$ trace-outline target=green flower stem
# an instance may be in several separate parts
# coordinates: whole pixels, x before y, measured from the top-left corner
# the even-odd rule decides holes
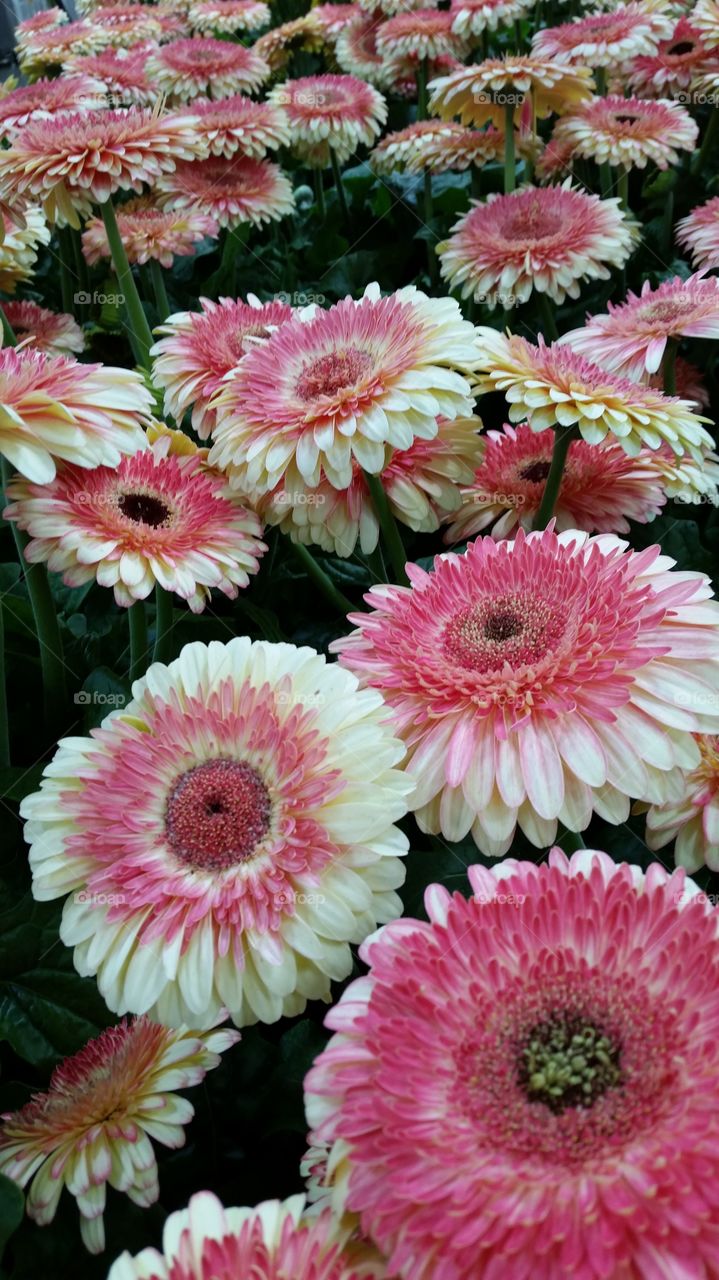
[[[171,310],[166,290],[164,279],[164,271],[159,261],[155,259],[150,259],[150,271],[156,308],[161,322],[164,322],[170,314]]]
[[[2,602],[0,599],[0,767],[5,768],[10,765],[9,724],[8,715],[6,677],[5,666],[4,619]]]
[[[537,299],[545,341],[551,342],[555,342],[559,336],[557,328],[551,300],[547,294],[542,292],[537,292]]]
[[[613,189],[613,182],[611,173],[611,169],[608,163],[604,162],[598,166],[600,191],[603,199],[610,199]]]
[[[71,264],[74,260],[74,252],[72,240],[72,229],[69,227],[59,228],[57,232],[58,237],[62,304],[63,312],[75,316],[75,294],[80,288],[80,281],[75,277],[75,273]]]
[[[385,548],[397,583],[405,586],[410,583],[405,569],[407,559],[402,540],[395,518],[391,511],[387,497],[379,477],[365,472],[365,476],[374,508],[380,524]]]
[[[321,221],[324,222],[326,215],[326,208],[323,179],[323,170],[317,167],[314,171],[315,201]]]
[[[629,179],[629,171],[625,166],[620,166],[617,187],[618,193],[622,207],[625,211],[629,211],[629,199],[628,195]]]
[[[79,228],[70,228],[70,239],[72,247],[73,256],[79,289],[84,292],[88,291],[89,276],[87,264],[82,249],[81,232]]]
[[[0,305],[0,320],[2,325],[3,347],[15,347],[17,344],[16,336],[6,316],[4,309],[4,305]]]
[[[153,344],[153,336],[147,320],[121,238],[112,201],[108,199],[100,207],[120,291],[123,295],[128,318],[132,344],[138,363],[147,369],[151,368],[150,349]]]
[[[516,187],[516,172],[514,126],[514,103],[505,103],[505,127],[504,150],[504,188],[505,194],[513,192]]]
[[[344,616],[354,609],[353,605],[335,585],[308,549],[304,544],[292,542],[291,546],[295,557],[310,579],[333,607]]]
[[[695,153],[691,163],[691,172],[695,174],[701,174],[716,141],[716,133],[719,122],[719,110],[714,108],[709,118],[699,151]]]
[[[662,363],[663,386],[664,394],[671,396],[676,395],[676,359],[678,347],[678,343],[676,339],[669,338],[667,342]]]
[[[418,65],[416,75],[417,97],[417,120],[420,121],[428,118],[428,98],[427,94],[428,72],[428,64],[427,59],[421,59]]]
[[[594,75],[597,92],[597,96],[605,96],[607,91],[607,80],[606,69],[603,67],[598,67],[594,69]]]
[[[561,485],[566,460],[571,443],[579,436],[579,430],[577,426],[563,428],[557,425],[555,429],[555,437],[551,464],[540,505],[534,523],[534,530],[541,530],[545,528],[553,516]]]
[[[140,677],[148,664],[149,656],[146,610],[144,600],[137,600],[128,610],[128,617],[130,648],[129,680],[132,682]]]
[[[170,636],[172,627],[173,611],[172,594],[157,584],[155,591],[155,603],[156,607],[155,624],[155,641],[153,655],[153,662],[165,663],[169,660],[170,646]]]
[[[433,199],[432,176],[430,171],[426,170],[423,177],[424,193],[424,223],[428,232],[431,228],[433,213]],[[435,285],[438,278],[438,262],[433,241],[427,238],[426,243],[428,272],[431,284]]]
[[[343,219],[346,225],[349,224],[349,212],[341,174],[336,154],[334,150],[330,148],[330,158],[334,182]]]
[[[670,190],[666,195],[664,208],[662,216],[662,247],[663,251],[666,255],[670,254],[672,246],[672,238],[675,207],[675,198],[674,191]]]

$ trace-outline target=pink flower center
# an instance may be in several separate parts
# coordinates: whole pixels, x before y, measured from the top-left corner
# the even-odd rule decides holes
[[[444,652],[453,661],[465,669],[483,673],[500,670],[507,663],[514,667],[533,665],[549,651],[564,634],[565,622],[561,610],[537,593],[517,592],[484,599],[459,613],[449,622],[444,633]]]
[[[250,858],[270,828],[271,806],[269,792],[257,771],[247,763],[225,758],[220,758],[192,768],[177,780],[168,799],[165,820],[166,837],[173,852],[182,862],[199,871],[223,871]]]
[[[564,227],[563,219],[555,213],[551,213],[536,200],[530,205],[524,206],[508,213],[500,225],[500,233],[505,240],[521,242],[543,240],[557,235]]]
[[[155,528],[166,526],[170,523],[172,513],[169,507],[162,499],[155,495],[144,493],[126,493],[119,497],[117,505],[122,514],[133,523],[146,525]]]
[[[297,381],[297,396],[306,403],[312,402],[323,396],[332,397],[343,391],[347,391],[354,388],[372,367],[372,359],[369,354],[357,348],[349,347],[343,350],[336,350],[319,357],[304,367]]]

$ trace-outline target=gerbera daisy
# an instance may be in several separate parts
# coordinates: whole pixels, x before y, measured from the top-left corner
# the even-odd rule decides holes
[[[467,51],[466,38],[454,32],[451,12],[434,9],[424,9],[400,13],[382,23],[377,29],[376,46],[382,57],[414,55],[420,59],[435,58],[443,54],[461,58]]]
[[[639,295],[629,292],[625,301],[620,304],[607,303],[607,314],[589,317],[584,327],[566,333],[560,340],[581,355],[629,378],[639,380],[657,372],[661,366],[668,339],[685,336],[715,339],[719,337],[719,278],[704,276],[700,273],[685,279],[676,277],[666,280],[654,289],[646,280]]]
[[[269,150],[275,150],[290,143],[290,130],[284,112],[267,102],[258,102],[241,95],[235,95],[218,101],[197,98],[192,105],[192,112],[200,121],[203,138],[212,155],[230,157],[238,151],[242,154],[260,158]]]
[[[218,99],[241,93],[249,93],[259,88],[270,75],[270,65],[253,49],[248,49],[238,43],[206,37],[198,37],[176,40],[156,50],[147,61],[147,74],[160,92],[168,94],[181,101],[190,101],[197,96],[209,96]]]
[[[679,151],[694,151],[698,136],[698,126],[683,106],[670,100],[643,100],[639,98],[626,98],[620,95],[606,95],[583,104],[561,118],[555,125],[554,136],[558,142],[567,142],[576,156],[624,168],[645,168],[649,160],[661,169],[679,163]]]
[[[385,725],[386,709],[378,693],[358,690],[355,678],[309,648],[240,639],[187,646],[168,668],[155,663],[133,687],[133,701],[107,718],[93,737],[63,740],[38,792],[22,802],[36,896],[41,900],[68,895],[60,931],[80,973],[95,975],[103,997],[114,1012],[146,1012],[169,1025],[193,1021],[206,1026],[226,1007],[238,1025],[299,1014],[309,999],[329,999],[331,982],[345,979],[353,966],[350,943],[357,944],[382,921],[398,917],[406,840],[393,823],[404,815],[410,782],[397,767],[404,749]]]
[[[457,123],[434,120],[419,120],[396,132],[385,135],[368,157],[368,163],[375,172],[388,175],[399,170],[441,172],[466,169],[473,165],[481,166],[504,155],[504,135],[492,126],[484,130],[473,130]]]
[[[463,542],[487,530],[496,540],[510,536],[520,527],[529,533],[537,516],[550,468],[554,439],[553,430],[536,433],[525,423],[516,428],[506,424],[501,431],[489,431],[482,439],[484,454],[471,483],[462,489],[463,505],[454,516],[444,538],[447,543]],[[596,446],[577,439],[570,444],[554,513],[556,530],[579,529],[589,533],[629,533],[629,520],[646,523],[656,518],[666,501],[663,485],[652,463],[653,453],[645,449],[632,459],[617,442]]]
[[[378,51],[376,41],[379,23],[372,13],[363,13],[344,27],[337,37],[334,50],[336,61],[342,70],[381,88],[387,86],[388,78],[385,61]]]
[[[144,183],[152,183],[162,174],[174,168],[177,160],[192,159],[203,145],[193,116],[159,115],[147,109],[133,108],[129,110],[95,111],[64,116],[47,121],[32,121],[16,134],[9,149],[0,151],[0,195],[10,201],[28,197],[41,199],[49,221],[60,219],[79,227],[79,215],[87,216],[93,203],[102,203],[119,189],[141,190]]]
[[[70,54],[95,52],[107,47],[109,40],[107,31],[89,22],[81,20],[58,25],[34,32],[18,49],[18,63],[23,74],[30,80],[43,76],[53,69],[60,69]]]
[[[28,280],[33,274],[39,247],[49,245],[51,233],[44,215],[41,209],[33,205],[23,208],[24,226],[19,226],[8,217],[0,213],[0,227],[4,228],[4,233],[0,239],[0,290],[6,293],[13,294],[18,283]]]
[[[202,613],[214,587],[233,600],[257,570],[266,546],[261,541],[262,526],[254,512],[242,508],[227,490],[226,478],[207,469],[200,452],[181,457],[169,453],[162,435],[151,448],[122,459],[117,468],[99,467],[89,472],[65,466],[50,485],[38,485],[22,480],[13,481],[6,492],[10,502],[3,515],[31,535],[25,554],[30,563],[46,562],[51,571],[62,574],[66,586],[80,586],[96,579],[101,586],[113,588],[116,603],[124,608],[149,596],[157,583],[187,602],[193,613]]]
[[[386,461],[386,446],[408,450],[416,436],[426,440],[436,436],[438,415],[448,418],[471,416],[473,405],[469,383],[457,370],[469,371],[478,362],[474,327],[463,319],[457,302],[449,298],[430,298],[410,285],[382,299],[378,285],[371,284],[357,303],[348,297],[327,310],[309,314],[302,312],[248,352],[233,377],[212,403],[218,417],[210,459],[239,483],[264,493],[278,485],[292,460],[307,486],[318,486],[322,469],[331,486],[344,490],[352,483],[353,461],[374,475],[382,471]]]
[[[674,20],[659,8],[636,0],[630,0],[614,11],[605,13],[593,13],[555,27],[542,29],[534,35],[532,43],[532,57],[554,59],[582,64],[592,68],[617,68],[630,59],[642,54],[654,54],[660,42],[671,38]]]
[[[46,9],[36,12],[29,17],[18,22],[15,28],[15,43],[18,51],[23,51],[28,42],[32,40],[37,32],[50,30],[68,22],[68,14],[62,9],[57,6],[52,6]]]
[[[458,34],[466,38],[480,36],[486,31],[494,31],[501,26],[508,26],[522,18],[532,7],[531,0],[450,0],[450,12],[453,30]]]
[[[526,187],[506,195],[490,194],[483,203],[477,203],[453,226],[449,239],[437,245],[442,275],[455,288],[460,286],[463,297],[485,298],[500,297],[504,309],[526,302],[534,289],[547,295],[556,303],[579,296],[582,281],[610,278],[610,269],[624,266],[636,243],[636,233],[616,198],[605,199],[573,187],[569,178],[563,184],[541,189]]]
[[[108,46],[117,48],[132,47],[157,42],[162,34],[162,27],[155,17],[152,5],[131,3],[98,6],[93,10],[91,18],[93,26],[98,26],[106,33]]]
[[[695,365],[678,355],[675,360],[675,372],[676,394],[684,399],[692,401],[702,408],[708,408],[710,404],[710,396],[700,370]],[[663,377],[660,371],[648,378],[648,384],[662,391],[663,385]]]
[[[700,34],[704,46],[708,49],[715,49],[719,44],[719,0],[697,0],[691,14],[691,20],[692,24]]]
[[[719,737],[710,735],[697,735],[697,742],[701,758],[697,767],[686,773],[683,794],[677,802],[649,808],[647,815],[646,842],[650,849],[657,851],[676,839],[674,854],[677,865],[693,873],[705,865],[714,871],[719,870]]]
[[[565,140],[558,139],[554,131],[537,157],[535,163],[535,179],[544,182],[566,182],[568,176],[572,176],[573,172],[574,150],[573,145]]]
[[[0,101],[0,133],[11,139],[14,132],[31,121],[52,119],[57,116],[76,113],[82,110],[93,110],[105,107],[107,102],[104,92],[100,86],[88,76],[79,74],[69,77],[62,76],[51,80],[41,79],[13,90]]]
[[[691,403],[638,384],[588,361],[569,347],[555,343],[547,346],[540,338],[538,347],[516,335],[504,335],[489,327],[477,329],[481,390],[503,392],[510,406],[509,415],[512,423],[527,419],[534,431],[542,431],[557,424],[562,427],[577,427],[585,440],[594,445],[602,443],[608,434],[617,438],[625,451],[636,457],[642,447],[656,449],[667,443],[675,454],[688,453],[700,462],[703,448],[711,448],[714,442],[701,424],[709,420],[695,414]]]
[[[48,1225],[54,1218],[64,1186],[77,1201],[83,1242],[93,1254],[105,1248],[103,1216],[108,1185],[128,1195],[135,1204],[149,1208],[159,1197],[158,1169],[151,1139],[174,1150],[185,1145],[184,1127],[194,1116],[194,1107],[176,1091],[199,1084],[209,1071],[220,1064],[220,1055],[239,1040],[239,1033],[223,1027],[207,1031],[171,1030],[143,1017],[112,1026],[54,1069],[47,1093],[37,1093],[20,1111],[4,1114],[0,1126],[0,1172],[23,1187],[30,1181],[26,1212],[40,1226]]]
[[[675,232],[678,243],[690,253],[693,265],[699,270],[707,270],[719,267],[719,197],[715,197],[693,210],[676,224]]]
[[[357,3],[331,3],[316,4],[312,10],[312,14],[315,20],[320,23],[327,36],[335,39],[347,25],[362,15],[362,11]]]
[[[360,8],[368,12],[376,22],[380,15],[390,16],[416,9],[426,8],[426,0],[378,0],[359,0]]]
[[[181,312],[171,316],[156,330],[164,337],[152,347],[154,385],[164,391],[164,412],[180,422],[188,410],[192,410],[192,427],[202,440],[208,437],[215,423],[215,411],[209,407],[210,398],[223,386],[227,374],[237,366],[245,353],[248,339],[266,338],[271,330],[287,321],[293,313],[292,307],[281,300],[262,304],[255,295],[249,294],[246,302],[241,299],[221,298],[216,302],[200,297],[200,312]]]
[[[270,23],[270,7],[262,0],[198,0],[188,9],[188,20],[194,30],[202,34],[220,32],[229,34],[260,29]]]
[[[653,466],[658,473],[667,497],[685,504],[698,504],[709,503],[719,507],[719,456],[705,445],[697,459],[687,454],[677,457],[668,447],[664,446],[658,450],[652,452]]]
[[[470,899],[434,884],[424,895],[428,922],[406,919],[383,930],[360,949],[371,973],[350,984],[325,1022],[336,1033],[305,1080],[306,1108],[315,1141],[332,1143],[348,1173],[347,1203],[386,1258],[388,1275],[425,1280],[445,1275],[453,1280],[576,1280],[709,1276],[719,1270],[719,1240],[714,1209],[719,1127],[716,1112],[719,1054],[715,1031],[719,1003],[716,913],[682,869],[670,875],[654,862],[647,872],[586,849],[570,857],[553,848],[546,865],[512,859],[493,869],[475,866],[468,870]]]
[[[370,85],[354,76],[329,74],[297,78],[276,86],[268,93],[268,101],[283,109],[288,119],[291,143],[302,160],[316,167],[328,167],[331,152],[340,164],[344,164],[360,145],[371,145],[386,120],[387,108],[383,96]]]
[[[415,54],[395,54],[384,59],[384,82],[387,89],[392,95],[415,101],[418,96],[417,76],[422,70],[422,62],[427,61],[427,81],[433,80],[439,76],[450,74],[460,69],[463,64],[451,55],[442,54],[435,58],[422,60]]]
[[[29,300],[3,301],[2,309],[9,324],[19,342],[52,356],[78,354],[83,351],[85,344],[83,331],[72,315],[56,313]]]
[[[220,225],[214,218],[193,208],[164,210],[158,207],[151,196],[142,196],[123,203],[118,209],[116,216],[118,228],[130,264],[143,264],[151,260],[157,260],[167,269],[171,268],[175,257],[192,255],[200,243],[207,237],[217,237]],[[85,258],[92,265],[105,258],[110,260],[111,252],[104,224],[101,218],[91,218],[85,225],[82,235],[82,247]]]
[[[277,1277],[302,1277],[308,1280],[383,1280],[387,1272],[383,1260],[369,1245],[350,1242],[330,1212],[310,1212],[302,1194],[283,1201],[264,1202],[255,1208],[224,1208],[211,1191],[192,1196],[188,1209],[172,1214],[165,1224],[162,1255],[149,1247],[133,1259],[127,1252],[114,1263],[107,1280],[234,1280],[242,1275],[257,1280],[273,1280]]]
[[[116,108],[137,105],[144,106],[152,103],[158,96],[156,88],[152,85],[146,71],[147,53],[133,50],[123,51],[110,48],[96,54],[72,56],[64,65],[72,79],[62,79],[51,83],[72,83],[75,77],[86,74],[100,84],[106,96],[106,105]]]
[[[478,433],[482,424],[478,418],[439,419],[437,436],[430,440],[416,439],[407,451],[388,451],[388,460],[379,477],[394,517],[416,532],[435,532],[442,519],[459,508],[461,501],[460,485],[470,483],[483,449]],[[379,543],[379,524],[364,474],[355,463],[351,485],[345,490],[337,490],[323,478],[315,489],[307,487],[294,464],[289,467],[278,487],[258,503],[258,512],[268,524],[277,525],[297,542],[313,545],[344,558],[354,553],[358,540],[363,554],[371,554]]]
[[[681,16],[669,38],[660,42],[655,53],[636,56],[631,62],[627,82],[628,88],[640,98],[669,97],[684,93],[691,88],[694,79],[712,60],[701,34],[689,18]]]
[[[157,183],[157,197],[161,207],[173,209],[195,208],[214,218],[221,227],[233,228],[243,223],[259,226],[265,222],[278,220],[294,211],[294,195],[289,179],[278,166],[268,161],[245,156],[231,158],[212,156],[207,159],[178,163],[172,173],[166,173]]]
[[[133,453],[145,443],[143,427],[149,421],[153,398],[140,375],[134,371],[95,364],[81,364],[69,357],[48,355],[38,350],[5,348],[0,351],[0,451],[23,476],[37,484],[47,484],[55,478],[55,458],[83,468],[117,467],[123,454]]]
[[[323,24],[315,19],[311,9],[308,13],[275,27],[261,36],[254,44],[254,51],[266,61],[273,73],[285,68],[295,50],[318,53],[324,48],[327,33]]]
[[[591,96],[593,84],[590,70],[585,67],[571,67],[555,61],[512,55],[501,58],[488,59],[479,64],[464,67],[431,83],[430,111],[444,119],[452,119],[457,114],[463,124],[481,125],[489,121],[503,128],[508,106],[512,106],[515,122],[521,113],[526,98],[531,94],[533,109],[538,117],[543,118],[553,113],[564,113]]]
[[[388,721],[407,745],[406,771],[416,785],[409,802],[422,829],[456,842],[471,834],[483,853],[499,857],[510,847],[517,823],[531,842],[541,848],[555,840],[558,820],[575,832],[586,828],[594,811],[613,824],[626,821],[631,797],[660,804],[681,794],[683,770],[699,759],[692,732],[715,732],[719,717],[719,609],[705,575],[673,573],[659,546],[638,554],[613,535],[590,536],[576,530],[525,535],[520,528],[514,540],[478,537],[461,557],[451,553],[436,558],[431,573],[409,564],[410,588],[383,585],[365,597],[371,613],[349,615],[359,630],[332,643],[342,663],[367,685],[381,690],[389,709]]]

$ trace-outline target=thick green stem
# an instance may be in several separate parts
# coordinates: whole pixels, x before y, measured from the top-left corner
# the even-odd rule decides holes
[[[163,269],[159,261],[155,259],[150,259],[150,271],[156,308],[161,322],[164,322],[170,314],[171,310],[165,286]]]
[[[9,766],[11,761],[10,756],[9,729],[5,661],[4,626],[4,619],[2,603],[0,598],[0,767],[5,768]]]
[[[505,194],[513,192],[516,186],[516,171],[514,129],[514,102],[505,103],[504,167],[504,188]]]
[[[124,303],[128,317],[132,343],[138,363],[148,369],[152,366],[149,351],[153,344],[153,337],[139,295],[118,228],[114,207],[111,200],[106,200],[100,207],[120,292],[124,297]]]
[[[540,505],[534,523],[534,529],[541,530],[545,528],[553,516],[561,485],[566,460],[571,444],[579,435],[578,427],[574,426],[565,428],[555,425],[555,437],[551,463]]]
[[[662,250],[666,256],[671,252],[675,204],[674,190],[671,190],[667,193],[662,218]]]
[[[365,472],[365,478],[369,488],[370,494],[381,528],[385,548],[397,583],[401,585],[408,585],[409,581],[406,570],[407,557],[398,527],[389,505],[388,499],[379,477]]]
[[[87,292],[89,280],[87,264],[82,251],[81,233],[79,228],[70,228],[70,236],[76,273],[78,282],[78,288],[83,292]]]
[[[128,618],[130,645],[129,681],[133,682],[143,674],[149,659],[149,654],[146,611],[144,600],[137,600],[128,610]]]
[[[555,342],[559,336],[557,328],[551,300],[547,294],[542,292],[537,292],[537,299],[543,327],[545,341],[551,342]]]
[[[606,69],[603,67],[596,67],[594,70],[594,75],[596,86],[598,96],[605,96],[607,91],[607,80]]]
[[[331,605],[336,608],[344,617],[354,609],[353,605],[335,585],[316,560],[306,546],[292,541],[291,545],[295,557],[308,576]]]
[[[707,161],[716,139],[716,133],[719,122],[719,110],[714,108],[709,118],[699,151],[695,153],[691,163],[691,169],[692,173],[698,174],[702,172]]]
[[[678,343],[676,339],[669,338],[667,342],[662,363],[663,389],[665,394],[671,396],[676,395],[676,359],[678,347]]]
[[[315,200],[320,218],[324,222],[326,214],[326,209],[323,178],[323,169],[316,168],[314,172]]]
[[[72,240],[72,230],[69,226],[58,230],[61,291],[63,312],[75,316],[75,297],[80,288],[80,282],[76,278],[74,269],[71,264],[74,260],[74,252]]]
[[[608,163],[604,162],[598,166],[599,176],[599,180],[601,195],[603,199],[610,199],[613,189],[613,182],[611,173],[611,169]]]
[[[629,197],[628,193],[629,187],[629,170],[625,167],[621,165],[619,172],[617,189],[621,204],[624,210],[628,211],[629,207]]]
[[[428,72],[428,64],[427,59],[421,59],[418,65],[416,75],[417,97],[417,121],[426,119],[428,115],[428,101],[427,94]]]
[[[343,219],[346,225],[349,224],[349,212],[341,174],[336,154],[334,150],[330,148],[330,155],[333,177],[339,203]]]
[[[428,232],[431,228],[433,213],[432,173],[427,170],[424,174],[424,222]],[[438,277],[438,263],[433,241],[430,238],[426,240],[428,270],[431,284],[436,284]]]
[[[172,627],[173,611],[172,594],[157,584],[155,591],[155,603],[156,607],[155,624],[155,641],[153,655],[153,662],[165,663],[169,660],[170,646],[170,635]]]

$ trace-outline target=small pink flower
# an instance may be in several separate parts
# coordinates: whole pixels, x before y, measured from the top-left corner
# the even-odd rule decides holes
[[[215,218],[194,208],[163,210],[154,203],[152,197],[142,196],[121,204],[116,213],[118,228],[130,264],[142,264],[151,260],[159,261],[166,269],[171,268],[175,257],[192,255],[204,238],[218,236],[219,225]],[[92,265],[112,255],[104,224],[101,218],[89,219],[82,233],[82,247],[85,258]]]
[[[232,229],[243,223],[259,226],[265,222],[278,220],[294,211],[294,199],[292,187],[286,175],[276,164],[249,156],[234,157],[212,156],[210,158],[177,163],[171,173],[165,173],[157,184],[157,198],[162,207],[170,209],[196,209],[215,220],[222,227]]]
[[[148,60],[147,71],[150,80],[160,92],[171,95],[180,102],[187,102],[198,96],[211,96],[217,99],[240,93],[249,93],[259,88],[270,75],[270,67],[254,49],[248,49],[238,43],[206,37],[195,37],[175,40],[155,51]]]
[[[56,313],[29,300],[3,301],[2,309],[19,342],[26,348],[31,347],[50,356],[80,354],[86,345],[83,331],[72,316],[64,313]]]
[[[629,59],[644,54],[654,54],[660,42],[671,37],[673,25],[671,18],[656,8],[636,0],[631,0],[612,11],[604,13],[594,13],[554,27],[540,30],[533,38],[531,55],[541,58],[557,59],[595,68],[617,68]]]
[[[362,145],[371,145],[386,120],[387,110],[385,100],[372,86],[353,76],[329,74],[297,78],[275,86],[268,95],[268,101],[285,112],[289,125],[291,142],[297,152],[306,162],[318,167],[328,167],[331,151],[341,165]]]

